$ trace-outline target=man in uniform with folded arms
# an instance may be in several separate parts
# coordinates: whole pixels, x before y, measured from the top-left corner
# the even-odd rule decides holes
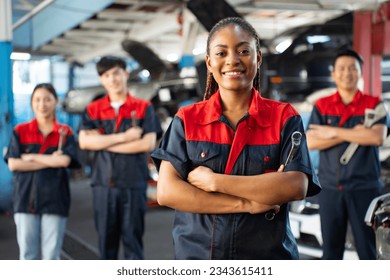
[[[343,259],[348,223],[350,223],[355,243],[356,250],[360,259],[376,259],[375,235],[372,229],[364,223],[365,214],[372,199],[380,195],[382,186],[380,178],[381,169],[379,157],[379,148],[384,142],[387,132],[387,112],[370,127],[364,127],[365,109],[373,109],[383,105],[380,98],[364,94],[358,89],[358,82],[361,77],[363,60],[359,54],[352,50],[342,50],[335,57],[331,74],[338,90],[334,94],[320,99],[315,103],[309,123],[307,134],[307,142],[310,150],[320,150],[319,177],[323,192],[319,193],[321,225],[323,244],[323,259]],[[350,143],[357,143],[359,146],[347,163],[340,160]]]

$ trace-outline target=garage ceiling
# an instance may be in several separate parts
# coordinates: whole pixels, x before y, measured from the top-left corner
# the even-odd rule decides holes
[[[33,0],[12,0],[14,33],[23,29],[23,26],[29,24],[30,38],[38,35],[31,35],[31,31],[36,34],[42,33],[42,23],[33,20],[49,9],[57,9],[50,16],[54,18],[62,16],[61,12],[74,13],[84,13],[84,17],[70,27],[66,26],[55,25],[54,28],[61,29],[60,33],[37,44],[33,37],[28,45],[18,45],[16,41],[13,46],[15,51],[28,51],[36,54],[55,55],[63,56],[65,60],[82,64],[106,54],[129,55],[122,50],[121,43],[124,39],[129,39],[144,43],[164,60],[169,59],[174,60],[195,50],[195,55],[204,52],[207,35],[207,31],[194,15],[186,7],[188,1],[168,0],[155,1],[151,0],[131,0],[99,1],[103,7],[97,11],[83,6],[77,7],[78,3],[85,3],[89,1]],[[228,0],[227,2],[242,16],[248,20],[256,29],[262,39],[267,40],[288,29],[298,26],[313,23],[321,23],[351,11],[362,10],[376,10],[386,0],[321,0],[317,1],[305,0],[258,0],[254,1],[240,0]],[[70,20],[69,15],[61,21]]]

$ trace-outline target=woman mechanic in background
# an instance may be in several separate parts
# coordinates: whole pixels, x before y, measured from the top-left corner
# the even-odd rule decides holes
[[[15,127],[5,159],[13,173],[13,208],[17,234],[17,240],[19,248],[20,259],[60,259],[61,252],[70,205],[70,198],[69,179],[67,168],[76,168],[80,166],[77,157],[77,148],[72,130],[69,126],[56,122],[55,109],[58,100],[57,93],[52,85],[48,83],[41,83],[34,88],[31,98],[31,103],[35,118],[29,122],[20,124]]]

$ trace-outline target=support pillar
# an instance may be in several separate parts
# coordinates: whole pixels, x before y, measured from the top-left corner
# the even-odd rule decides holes
[[[0,78],[0,149],[1,154],[0,163],[0,211],[9,210],[11,203],[11,193],[12,189],[11,182],[12,174],[9,170],[8,167],[2,159],[8,146],[12,131],[14,115],[13,112],[12,76],[12,65],[10,57],[12,50],[12,13],[11,0],[0,1]]]
[[[194,56],[192,52],[194,48],[197,36],[199,32],[200,26],[199,22],[198,22],[193,14],[186,9],[184,9],[183,14],[179,23],[183,24],[182,25],[182,56],[180,60],[179,65],[180,69],[195,67],[195,63]]]
[[[354,13],[354,31],[353,48],[362,55],[365,62],[363,68],[364,90],[365,92],[375,96],[382,96],[382,79],[381,64],[383,55],[390,55],[390,1],[382,4],[377,11],[359,11]]]
[[[381,96],[381,83],[380,64],[380,60],[378,65],[378,59],[372,59],[372,46],[371,42],[373,25],[372,24],[372,11],[359,11],[354,13],[353,33],[353,49],[359,53],[363,57],[364,63],[363,67],[362,72],[364,83],[364,92],[376,96]],[[376,84],[376,87],[372,86]],[[379,88],[377,87],[379,83]]]
[[[75,71],[75,63],[74,65],[73,63],[69,65],[68,80],[68,91],[74,89]],[[68,125],[70,125],[74,132],[76,137],[78,137],[77,132],[76,134],[77,129],[75,121],[75,116],[72,114],[68,114]]]

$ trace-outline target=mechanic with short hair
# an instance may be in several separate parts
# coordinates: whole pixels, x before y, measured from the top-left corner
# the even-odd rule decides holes
[[[382,183],[380,179],[381,168],[379,157],[379,148],[384,142],[387,132],[388,115],[380,98],[364,94],[358,89],[358,82],[361,77],[363,60],[359,54],[352,50],[341,50],[335,57],[331,74],[338,90],[334,94],[320,99],[315,103],[308,126],[307,139],[309,150],[320,150],[319,177],[323,189],[319,196],[322,237],[323,237],[323,259],[343,259],[348,222],[351,224],[356,250],[360,259],[376,259],[375,236],[373,231],[364,222],[365,214],[372,199],[381,194]],[[365,109],[375,109],[375,118],[370,126],[365,125]],[[359,145],[355,151],[346,151],[351,142]]]
[[[106,56],[101,58],[96,67],[102,84],[107,92],[106,96],[91,103],[87,107],[80,125],[79,140],[80,148],[95,151],[92,175],[93,199],[95,223],[99,239],[99,249],[101,259],[117,259],[120,241],[124,242],[124,259],[144,259],[142,238],[144,231],[144,217],[147,204],[146,195],[148,176],[148,153],[155,148],[157,134],[161,133],[161,128],[150,102],[134,97],[128,92],[127,81],[129,77],[125,61],[118,57]]]

